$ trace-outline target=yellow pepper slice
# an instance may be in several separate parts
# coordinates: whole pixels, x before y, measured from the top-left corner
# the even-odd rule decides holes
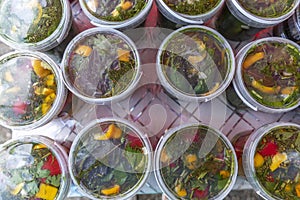
[[[76,48],[75,53],[86,57],[87,57],[91,54],[92,50],[92,48],[86,45],[80,45]]]
[[[230,172],[227,170],[222,170],[220,171],[220,175],[223,179],[227,179],[226,178],[230,177]]]
[[[53,87],[56,83],[55,82],[55,78],[54,74],[50,74],[46,76],[44,80],[46,81],[44,82],[46,86],[47,85],[49,87]]]
[[[40,187],[38,193],[36,194],[36,198],[40,198],[46,200],[54,200],[56,197],[58,190],[58,188],[42,183],[41,182]]]
[[[16,195],[21,191],[25,184],[25,182],[21,182],[23,183],[16,184],[18,185],[10,192],[12,195]]]
[[[244,61],[242,65],[244,69],[247,69],[256,62],[264,58],[265,56],[264,52],[259,52],[257,53],[256,53],[252,55],[247,56],[247,57]]]
[[[121,138],[122,134],[122,130],[118,127],[113,124],[110,124],[106,133],[102,134],[98,133],[100,134],[95,134],[94,137],[95,140],[108,140],[112,138],[114,139],[118,139]]]
[[[44,144],[38,144],[33,147],[34,150],[47,148],[48,147]]]
[[[110,188],[104,189],[101,190],[101,193],[107,196],[114,195],[118,194],[120,191],[120,186],[118,185],[114,185],[114,186]]]
[[[262,155],[260,153],[256,153],[254,157],[254,167],[257,168],[261,167],[264,163],[264,159]]]
[[[117,52],[119,61],[128,62],[129,62],[130,58],[130,51],[121,49],[117,49]]]
[[[32,60],[32,64],[33,70],[38,76],[42,78],[47,76],[47,75],[51,74],[51,71],[47,69],[45,69],[42,65],[42,61],[40,60],[38,60],[34,59],[36,60]]]
[[[293,93],[293,92],[298,88],[294,86],[292,87],[286,87],[281,90],[281,94],[285,95],[289,95]]]
[[[300,183],[298,183],[295,187],[297,197],[300,197]]]
[[[185,156],[186,166],[190,169],[192,170],[196,168],[197,166],[197,156],[194,154],[189,154]]]
[[[251,84],[253,87],[262,92],[268,94],[277,94],[280,90],[280,86],[274,87],[270,87],[262,85],[262,84],[255,80],[253,80]]]
[[[179,185],[178,184],[175,188],[175,191],[179,197],[183,197],[187,196],[187,192],[185,188],[183,188]]]
[[[271,162],[270,169],[271,171],[275,171],[278,168],[282,162],[286,161],[287,159],[288,158],[286,153],[277,153],[272,159],[272,164]]]
[[[167,150],[163,149],[160,156],[160,161],[164,163],[166,163],[170,161],[170,158],[166,152],[166,151]]]

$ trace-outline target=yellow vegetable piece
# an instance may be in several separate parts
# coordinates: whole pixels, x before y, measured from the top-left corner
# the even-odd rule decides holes
[[[204,95],[206,96],[212,94],[213,93],[219,88],[220,84],[218,81],[215,85],[210,91],[203,94]]]
[[[160,161],[164,163],[166,163],[170,161],[170,158],[166,152],[166,151],[167,150],[163,149],[160,156]]]
[[[42,78],[47,76],[47,75],[51,74],[51,71],[47,69],[45,69],[42,65],[42,61],[40,60],[32,60],[33,71],[40,77]]]
[[[108,135],[112,138],[117,139],[121,138],[122,134],[122,130],[120,128],[113,124],[110,124],[106,133]]]
[[[194,154],[189,154],[185,156],[186,166],[190,169],[192,170],[196,168],[197,166],[197,160],[198,160],[196,155]]]
[[[86,45],[80,45],[76,48],[75,53],[76,53],[83,56],[88,57],[91,53],[92,52],[92,48]]]
[[[298,87],[293,86],[295,87],[288,87],[284,88],[281,90],[281,94],[285,95],[289,95],[293,93],[297,88]]]
[[[227,179],[226,178],[230,177],[230,172],[227,170],[222,170],[220,171],[220,175],[223,179]]]
[[[55,86],[56,82],[55,83],[55,78],[54,74],[49,74],[51,75],[47,75],[45,78],[45,84],[50,87],[51,87]]]
[[[34,94],[41,95],[45,95],[46,96],[50,94],[56,92],[52,89],[48,88],[36,87],[34,91],[36,93]]]
[[[38,144],[33,147],[34,150],[47,148],[48,147],[44,144]]]
[[[256,62],[264,58],[265,56],[264,52],[259,52],[257,53],[256,53],[252,55],[247,56],[247,57],[244,61],[242,65],[244,69],[247,69]]]
[[[112,14],[113,17],[118,17],[120,14],[118,10],[116,9],[114,9],[111,14]]]
[[[206,54],[202,55],[204,56],[200,55],[194,56],[190,56],[188,57],[188,61],[193,65],[195,65],[200,62],[203,61],[206,56]]]
[[[118,185],[114,185],[114,186],[110,188],[104,189],[101,190],[101,193],[107,196],[114,195],[118,194],[120,191],[120,186]]]
[[[298,183],[295,187],[297,197],[300,197],[300,183]]]
[[[292,191],[292,187],[291,184],[287,184],[285,187],[285,191],[287,192],[291,192]]]
[[[53,103],[56,98],[56,94],[54,93],[50,93],[52,94],[47,95],[44,101],[44,103],[51,104]]]
[[[271,171],[275,171],[278,168],[282,162],[286,161],[287,159],[288,158],[286,153],[277,153],[272,159],[272,164],[271,162],[270,169]]]
[[[102,134],[98,133],[94,135],[94,139],[97,140],[108,140],[112,137],[106,133]]]
[[[56,197],[58,190],[58,188],[42,183],[41,182],[39,190],[35,197],[38,198],[40,198],[46,200],[54,200]]]
[[[18,185],[10,192],[12,195],[16,195],[21,191],[25,184],[25,182],[21,182],[23,183],[16,184]]]
[[[121,49],[117,49],[117,52],[119,61],[129,62],[130,58],[130,51]]]
[[[262,85],[262,84],[255,80],[253,80],[251,84],[253,87],[264,93],[269,94],[277,94],[280,90],[280,86],[274,87],[270,87]]]
[[[197,45],[199,50],[201,51],[205,50],[206,46],[203,42],[203,41],[197,38],[194,39],[194,40]]]
[[[10,71],[6,71],[5,74],[5,80],[8,82],[13,82],[14,80]]]
[[[44,115],[48,112],[52,105],[51,104],[43,103],[42,104],[42,114]]]
[[[264,163],[264,159],[262,155],[260,153],[256,153],[254,157],[254,167],[257,168],[261,167]]]
[[[122,4],[122,1],[120,7],[123,9],[121,10],[125,10],[125,11],[129,9],[133,6],[133,3],[129,1],[124,2],[124,0]]]
[[[179,197],[183,197],[187,196],[187,192],[185,188],[183,188],[179,185],[178,184],[175,188],[175,191]]]

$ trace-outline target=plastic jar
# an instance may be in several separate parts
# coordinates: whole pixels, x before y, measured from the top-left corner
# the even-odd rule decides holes
[[[260,111],[274,113],[284,112],[289,111],[298,107],[300,103],[299,74],[300,47],[295,43],[286,39],[274,37],[264,38],[250,43],[240,50],[236,57],[237,63],[237,68],[235,77],[233,83],[236,92],[244,103],[255,111]]]
[[[299,178],[300,174],[299,169],[300,156],[299,152],[300,130],[300,126],[297,124],[280,122],[282,123],[275,123],[263,126],[256,131],[250,136],[245,145],[243,155],[243,165],[245,174],[249,182],[257,193],[258,194],[265,199],[271,200],[284,199],[295,199],[299,198]]]
[[[159,186],[165,195],[170,199],[215,199],[219,200],[224,199],[234,186],[237,176],[238,166],[236,156],[233,147],[227,138],[219,131],[202,124],[187,124],[168,130],[164,136],[160,139],[154,155],[155,176]]]
[[[72,24],[72,17],[70,5],[68,0],[55,0],[50,2],[45,0],[0,0],[0,40],[13,48],[22,50],[26,49],[31,50],[47,51],[59,45],[67,36]]]
[[[77,35],[69,44],[66,49],[63,57],[62,66],[63,77],[67,87],[77,96],[83,100],[89,103],[104,104],[115,100],[119,100],[124,98],[132,92],[141,76],[140,69],[140,60],[138,52],[133,42],[125,34],[113,29],[94,28],[85,31]]]
[[[273,32],[275,36],[278,36],[292,40],[297,43],[300,44],[300,8],[298,5],[298,7],[293,15],[287,20],[275,27]]]
[[[159,49],[157,56],[157,72],[159,79],[164,87],[172,94],[180,99],[188,101],[194,100],[206,102],[221,94],[229,85],[233,77],[235,69],[235,61],[233,52],[229,44],[219,33],[212,29],[204,26],[195,25],[193,26],[186,26],[175,31],[165,38]]]
[[[61,110],[65,102],[67,92],[63,83],[62,76],[59,68],[53,60],[43,53],[26,51],[18,51],[6,54],[0,57],[0,120],[1,125],[13,129],[32,129],[43,125],[55,117]]]
[[[71,147],[69,158],[69,170],[74,184],[78,187],[80,192],[91,199],[115,199],[122,200],[127,199],[136,194],[146,181],[150,172],[152,164],[152,159],[150,142],[145,134],[128,121],[112,118],[104,118],[92,122],[81,131],[76,137]]]
[[[150,11],[153,1],[154,0],[141,0],[131,1],[133,0],[128,1],[122,0],[114,1],[92,0],[80,0],[80,4],[85,14],[90,20],[93,25],[107,28],[124,29],[134,28],[143,23],[147,16]]]
[[[223,0],[215,0],[211,1],[207,0],[203,1],[180,1],[176,0],[175,2],[171,2],[168,4],[168,0],[156,0],[157,6],[160,12],[169,20],[175,23],[185,25],[191,24],[197,25],[202,24],[207,21],[213,17],[219,12],[223,5],[225,1]]]
[[[8,141],[0,146],[0,155],[1,159],[0,166],[1,170],[0,175],[1,184],[0,195],[1,199],[28,199],[33,198],[62,200],[66,198],[69,190],[70,180],[67,164],[67,155],[63,148],[52,140],[46,137],[40,136],[22,136]]]
[[[272,3],[267,2],[260,4],[254,0],[250,1],[242,0],[231,0],[226,2],[227,6],[220,15],[216,21],[216,29],[223,35],[228,39],[236,41],[240,41],[247,40],[253,38],[256,33],[265,28],[273,26],[278,24],[289,18],[292,15],[299,4],[299,0],[290,1],[285,3],[278,0]]]

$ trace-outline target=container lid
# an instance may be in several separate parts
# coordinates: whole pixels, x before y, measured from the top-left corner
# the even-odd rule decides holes
[[[276,0],[275,1],[269,0],[266,1],[262,0],[259,1],[255,0],[233,0],[235,1],[245,10],[250,13],[258,17],[263,18],[275,18],[273,19],[279,18],[286,15],[295,9],[295,4],[296,6],[299,4],[299,0],[292,0],[288,1]]]
[[[279,38],[268,38],[266,39],[258,40],[247,47],[239,57],[241,57],[238,64],[242,75],[243,85],[248,93],[248,95],[262,106],[267,108],[270,110],[275,110],[295,108],[300,102],[300,73],[299,69],[300,55],[300,50],[298,45],[288,40]]]
[[[64,199],[68,191],[69,183],[69,179],[67,178],[66,171],[67,167],[64,158],[56,151],[49,145],[49,141],[40,137],[27,137],[9,141],[0,147],[0,155],[1,159],[0,164],[0,183],[1,181],[0,196],[1,199],[50,199],[54,200],[59,199]]]
[[[260,190],[263,190],[268,200],[269,199],[298,199],[300,196],[300,156],[300,125],[284,124],[280,124],[269,128],[265,131],[259,133],[258,142],[256,142],[254,147],[255,151],[250,158],[254,160],[250,162],[255,174],[255,181],[259,184]]]
[[[158,74],[163,83],[167,84],[175,93],[189,99],[192,98],[208,101],[218,95],[226,89],[233,77],[235,65],[233,52],[230,46],[224,38],[217,32],[207,27],[201,26],[186,26],[170,34],[164,41],[159,50],[157,60]]]
[[[104,0],[81,0],[81,6],[83,6],[93,18],[99,19],[100,21],[112,23],[117,23],[123,21],[125,21],[134,17],[140,13],[145,7],[148,2],[148,0],[118,0],[114,1]]]
[[[145,182],[147,178],[151,168],[150,143],[146,138],[132,126],[125,122],[120,120],[108,119],[104,119],[93,122],[82,131],[76,138],[71,147],[71,154],[69,158],[69,165],[72,179],[84,194],[93,199],[127,199],[135,194]]]
[[[47,57],[43,54],[32,53],[28,52],[15,52],[4,55],[0,59],[0,121],[2,125],[12,128],[31,126],[45,120],[48,115],[53,112],[52,106],[57,103],[57,97],[61,92],[62,83],[57,80],[57,73],[55,63],[48,61]]]
[[[55,32],[59,25],[60,25],[63,13],[63,8],[61,0],[51,0],[53,1],[45,0],[0,0],[0,35],[4,41],[7,41],[17,46],[23,44],[26,46],[38,43],[43,41]]]
[[[193,125],[188,125],[171,130],[161,139],[155,153],[155,174],[159,184],[163,191],[171,199],[223,199],[229,192],[235,183],[237,172],[237,162],[235,153],[228,139],[220,133],[204,125],[192,124]]]
[[[96,28],[94,29],[90,29],[80,34],[74,39],[71,42],[66,49],[63,60],[63,71],[64,79],[68,88],[76,95],[86,101],[96,103],[110,100],[123,95],[135,84],[139,74],[139,57],[133,42],[126,36],[120,32],[112,29],[102,29]]]

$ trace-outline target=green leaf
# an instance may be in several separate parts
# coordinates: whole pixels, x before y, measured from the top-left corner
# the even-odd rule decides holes
[[[115,170],[114,173],[114,179],[116,180],[119,185],[120,185],[124,184],[128,176],[126,172],[122,172],[122,171]]]
[[[49,176],[50,175],[50,171],[48,170],[39,170],[37,174],[37,177],[40,178],[45,178]]]
[[[35,195],[39,190],[38,185],[35,181],[31,181],[33,182],[26,183],[24,187],[25,191],[30,195],[28,196],[32,196]]]
[[[49,184],[54,185],[52,186],[59,187],[60,185],[61,179],[61,175],[60,174],[58,175],[50,176],[46,179],[46,183]]]
[[[23,182],[23,177],[22,179],[21,174],[19,170],[14,170],[12,173],[11,181],[15,184],[19,184],[19,183]]]
[[[207,186],[208,185],[198,180],[191,180],[191,186],[194,190],[194,188],[198,188],[200,190],[205,190]]]
[[[224,180],[219,180],[218,182],[217,189],[219,190],[223,190],[221,189],[225,188],[226,184],[228,183],[228,179],[222,179]]]

